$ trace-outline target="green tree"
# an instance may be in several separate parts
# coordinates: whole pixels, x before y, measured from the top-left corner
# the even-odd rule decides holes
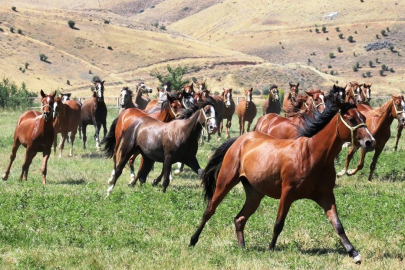
[[[369,62],[369,66],[372,67],[373,67],[373,61],[370,60]]]
[[[367,77],[371,77],[371,71],[367,71],[366,73]]]
[[[181,67],[179,64],[176,68],[172,68],[169,64],[167,67],[168,74],[162,74],[156,69],[155,69],[149,74],[152,76],[157,78],[162,85],[166,83],[167,82],[171,82],[172,89],[177,91],[182,89],[184,84],[188,84],[191,80],[183,80],[183,76],[187,73],[188,68],[187,66]]]
[[[339,46],[337,49],[340,54],[342,51],[341,47]]]
[[[2,78],[4,79],[0,83],[0,105],[3,109],[8,108],[12,109],[19,108],[26,109],[33,106],[33,99],[30,99],[30,97],[37,97],[37,93],[29,92],[24,82],[21,86],[22,87],[18,87],[14,82],[6,78]]]
[[[337,27],[334,29],[338,32],[340,32],[340,28],[338,27]]]
[[[322,32],[325,33],[326,33],[326,27],[324,25],[322,28]]]
[[[16,12],[16,7],[14,6],[13,5],[12,10]]]
[[[381,30],[381,32],[382,36],[386,36],[386,31],[385,30]]]
[[[353,71],[356,72],[358,71],[357,65],[354,65],[353,67]]]

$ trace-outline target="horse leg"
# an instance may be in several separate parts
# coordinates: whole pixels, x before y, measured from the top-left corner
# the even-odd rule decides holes
[[[94,137],[96,141],[96,146],[97,150],[101,150],[99,137],[99,133],[101,128],[101,124],[97,124],[97,123],[93,126],[95,126],[95,133]]]
[[[86,145],[87,137],[86,130],[87,126],[85,123],[82,127],[83,143],[83,149],[86,149]]]
[[[185,163],[187,166],[191,168],[194,172],[198,174],[199,178],[201,177],[202,171],[202,170],[200,166],[196,157],[194,156],[190,157],[189,157]],[[184,168],[184,163],[182,165]]]
[[[221,138],[222,128],[223,122],[223,118],[222,118],[218,120],[217,123],[217,140],[219,141]]]
[[[196,231],[193,235],[190,240],[189,246],[195,246],[199,239],[199,237],[206,223],[215,213],[216,209],[225,197],[233,187],[239,183],[239,176],[237,173],[238,168],[233,167],[230,162],[228,167],[227,164],[223,163],[222,168],[231,168],[232,171],[228,170],[224,174],[221,169],[217,179],[216,188],[214,194],[212,198],[207,205],[207,207],[204,213],[201,221]]]
[[[166,155],[163,165],[164,176],[163,185],[163,193],[165,193],[168,186],[170,182],[171,166],[172,166],[171,157],[170,155]]]
[[[62,153],[64,148],[64,144],[66,139],[68,136],[68,132],[64,133],[62,133],[61,136],[62,137],[61,140],[59,147],[60,149],[60,153],[59,157],[61,158],[62,157]]]
[[[338,177],[340,177],[346,174],[349,165],[351,160],[358,149],[359,148],[355,146],[351,146],[353,147],[349,150],[345,164],[344,169],[338,173],[337,174]]]
[[[361,256],[357,250],[353,247],[345,233],[343,226],[340,221],[338,215],[335,201],[335,197],[332,190],[332,192],[328,194],[324,194],[322,197],[315,200],[324,210],[325,213],[331,223],[341,242],[345,248],[349,256],[353,257],[355,263],[360,264],[361,262]]]
[[[153,166],[155,162],[152,160],[146,157],[142,157],[141,163],[136,176],[133,180],[129,182],[128,186],[134,186],[136,183],[137,179],[139,179],[141,184],[145,183],[147,178],[147,177],[152,169]]]
[[[394,150],[397,151],[398,143],[402,133],[402,131],[404,127],[398,122],[397,129],[397,136],[395,145]]]
[[[55,134],[53,144],[53,150],[54,154],[56,154],[56,150],[57,142],[58,133],[55,132]]]
[[[136,158],[139,154],[138,152],[136,155],[132,155],[129,160],[128,162],[130,169],[130,183],[134,182],[133,183],[131,186],[135,184],[139,176],[135,177],[134,167],[134,163]],[[140,166],[141,168],[143,161],[143,157],[141,160]]]
[[[248,121],[247,132],[250,132],[250,128],[253,121],[252,119],[252,121]]]
[[[291,191],[289,190],[284,191],[283,189],[279,203],[278,212],[273,231],[273,236],[271,242],[269,246],[269,250],[274,250],[278,237],[282,230],[284,226],[285,220],[289,210],[294,200],[291,197]]]
[[[153,180],[152,185],[156,186],[161,180],[163,178],[164,174],[164,168],[162,168],[162,170],[160,174],[157,178]]]
[[[79,137],[80,140],[82,137],[82,124],[80,123],[78,127]]]
[[[227,139],[230,138],[230,134],[229,134],[231,126],[231,120],[233,119],[229,118],[231,119],[227,119],[226,130],[226,137]]]
[[[103,140],[104,140],[107,133],[106,120],[103,120],[103,124],[102,122],[103,128]]]
[[[242,124],[243,118],[241,117],[239,117],[239,123],[240,137],[242,134]]]
[[[12,164],[15,159],[16,155],[16,153],[18,149],[21,144],[19,140],[17,139],[16,139],[13,144],[12,148],[12,152],[10,156],[10,160],[9,165],[8,165],[6,170],[2,178],[3,180],[7,180],[9,175]]]
[[[142,185],[144,183],[146,182],[146,177],[141,178],[142,172],[144,170],[145,163],[144,165],[145,160],[143,156],[141,159],[141,160],[139,168],[137,173],[135,177],[133,162],[140,153],[139,151],[132,155],[128,163],[130,164],[131,172],[131,179],[129,183],[128,182],[128,186],[134,186],[139,178],[140,181]],[[151,171],[153,166],[154,162],[153,162],[150,169],[149,167],[148,170],[147,174]]]
[[[383,147],[376,147],[375,150],[374,154],[373,159],[370,165],[370,171],[369,175],[368,180],[369,181],[371,182],[374,171],[376,167],[376,164],[378,160],[379,156],[381,153],[383,149]],[[362,151],[363,153],[363,150]]]
[[[31,149],[27,147],[26,152],[25,158],[24,162],[22,166],[22,171],[20,177],[21,180],[26,181],[27,181],[27,179],[29,168],[34,157],[36,156],[37,152],[31,151]]]
[[[42,172],[43,181],[42,182],[44,186],[46,183],[47,167],[47,163],[50,155],[50,151],[43,151],[43,161],[41,170]]]
[[[69,156],[73,156],[73,147],[75,139],[76,131],[75,129],[73,132],[72,130],[70,137],[70,141],[71,145],[70,154]]]
[[[364,161],[366,153],[362,148],[361,150],[360,159],[358,164],[356,168],[354,169],[349,170],[345,173],[349,176],[351,176],[355,174],[364,167]]]
[[[107,198],[114,187],[118,178],[120,177],[125,166],[132,155],[133,151],[134,153],[133,149],[126,149],[122,150],[122,148],[120,152],[119,150],[119,161],[112,173],[111,177],[108,182],[110,186],[109,187],[107,191]]]
[[[264,195],[255,190],[252,186],[246,179],[242,179],[242,183],[244,187],[246,195],[246,199],[242,209],[234,219],[235,227],[235,231],[237,236],[238,242],[239,247],[245,248],[244,232],[244,228],[246,223],[249,218],[257,209]]]

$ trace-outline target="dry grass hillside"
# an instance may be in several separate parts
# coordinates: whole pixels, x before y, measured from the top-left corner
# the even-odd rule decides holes
[[[80,0],[54,1],[47,0],[41,1],[17,0],[12,2],[0,0],[0,26],[3,30],[0,34],[0,69],[3,75],[18,83],[26,82],[30,90],[51,89],[74,92],[79,96],[89,96],[90,79],[96,74],[106,80],[108,95],[117,95],[123,85],[133,86],[141,79],[156,88],[158,81],[149,74],[154,68],[164,71],[165,66],[189,65],[188,77],[205,78],[214,92],[224,86],[230,86],[237,89],[253,86],[260,90],[273,83],[285,89],[290,81],[300,83],[304,89],[316,85],[325,88],[335,83],[342,85],[351,80],[372,82],[374,91],[380,94],[401,93],[404,73],[403,62],[405,34],[402,10],[405,4],[399,1],[325,1],[295,1],[291,0],[281,1],[214,0],[200,1],[183,0],[117,1],[84,1]],[[393,51],[387,48],[367,52],[363,46],[377,41],[389,41],[394,47]],[[384,72],[382,77],[379,72],[383,63],[393,70]],[[332,19],[322,17],[330,12],[339,12]],[[75,29],[68,28],[68,19],[76,22]],[[48,62],[40,61],[39,56],[43,52],[48,58]],[[356,73],[352,67],[358,63],[359,67]],[[346,40],[351,35],[354,42]],[[25,62],[29,64],[28,69],[24,68]],[[16,7],[17,11],[11,10],[12,5]],[[328,57],[332,51],[335,57]],[[380,33],[385,29],[385,37]],[[14,27],[14,34],[9,30]],[[369,61],[374,62],[370,68]]]

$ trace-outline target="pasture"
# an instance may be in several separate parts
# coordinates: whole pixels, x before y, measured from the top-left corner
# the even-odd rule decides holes
[[[395,119],[391,127],[392,135],[380,157],[372,182],[368,183],[367,179],[372,152],[366,156],[365,168],[356,175],[337,179],[335,191],[339,215],[350,241],[363,256],[362,266],[355,265],[345,251],[331,225],[321,209],[313,201],[303,200],[295,202],[292,206],[274,252],[267,252],[277,211],[278,201],[270,198],[264,198],[257,211],[249,220],[245,228],[246,250],[238,249],[233,220],[244,203],[244,193],[241,184],[230,192],[204,230],[197,245],[193,248],[187,247],[190,239],[200,221],[206,206],[198,177],[188,168],[171,182],[165,195],[161,191],[161,185],[152,187],[151,182],[161,172],[161,164],[157,164],[144,185],[128,189],[129,171],[124,171],[110,197],[106,199],[107,181],[112,169],[112,160],[104,158],[102,152],[96,151],[93,126],[88,128],[87,150],[83,150],[83,141],[77,138],[75,142],[75,157],[68,157],[69,144],[65,144],[64,156],[60,159],[54,154],[48,161],[47,186],[42,185],[40,167],[42,156],[38,154],[31,165],[27,183],[18,180],[24,155],[23,146],[19,150],[8,180],[0,183],[0,269],[7,269],[298,269],[403,269],[405,253],[405,140],[401,139],[397,152],[393,151],[397,123]],[[9,160],[14,129],[20,112],[2,111],[0,119],[0,155],[1,159],[0,169],[4,172]],[[215,134],[211,141],[201,146],[197,155],[203,169],[213,151],[225,140],[217,141]],[[342,169],[348,148],[344,148],[336,164],[336,171]],[[238,136],[239,128],[236,115],[234,115],[231,130],[231,137]],[[108,113],[107,128],[118,113],[118,109],[110,109]],[[358,161],[358,154],[351,164],[351,169]],[[253,127],[261,113],[261,108],[253,122]],[[137,158],[136,167],[140,164]]]

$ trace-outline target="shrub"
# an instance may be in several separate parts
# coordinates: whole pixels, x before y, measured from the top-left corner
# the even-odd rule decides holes
[[[377,34],[376,33],[376,38],[379,39],[379,35]]]
[[[66,85],[70,85],[70,81],[68,79],[66,83],[68,84]]]
[[[367,77],[371,77],[371,72],[369,71],[366,72]]]
[[[41,53],[40,56],[40,60],[46,62],[48,58],[45,54]]]
[[[342,33],[338,35],[340,39],[343,39],[343,34]]]
[[[252,92],[253,95],[261,95],[260,91],[259,90],[255,88]]]
[[[315,30],[316,33],[319,33],[319,29],[317,27]]]
[[[376,63],[379,63],[379,61],[377,57],[375,60]]]
[[[237,95],[241,94],[240,90],[233,90],[232,92]]]
[[[322,32],[325,33],[326,33],[326,27],[324,25],[322,28]]]
[[[390,32],[389,27],[386,28],[388,32]]]
[[[165,31],[166,30],[166,26],[165,25],[161,25],[160,28],[160,29]]]
[[[394,72],[394,69],[392,67],[388,70],[391,72]]]
[[[366,78],[366,74],[364,73],[362,73],[362,77],[365,78]]]
[[[360,66],[359,62],[356,62],[356,63],[357,68],[361,67]]]
[[[329,40],[328,36],[327,38],[326,36],[326,40]]]
[[[381,30],[381,32],[382,36],[386,36],[386,31],[385,30]]]
[[[353,67],[353,71],[356,72],[358,71],[357,65],[354,65]]]
[[[114,49],[110,46],[108,46],[107,49],[112,50]]]
[[[16,11],[16,7],[14,5],[12,8],[13,11]]]
[[[353,32],[356,34],[357,34],[357,31]]]
[[[4,32],[3,28],[0,28],[0,32]]]
[[[381,67],[382,70],[386,70],[386,68],[387,68],[385,64],[382,64]]]
[[[18,34],[22,34],[22,30],[20,29],[18,29],[17,32]]]
[[[332,70],[331,69],[330,75],[334,75],[334,71]]]
[[[75,22],[73,20],[69,20],[68,23],[69,27],[73,29],[75,26]]]
[[[373,67],[373,61],[370,60],[369,62],[369,66],[372,67]]]
[[[28,69],[29,63],[27,61],[25,64],[25,69]]]
[[[145,12],[144,11],[144,9],[142,9],[138,12],[141,13]]]
[[[337,27],[334,29],[338,32],[340,32],[340,28],[338,27]]]
[[[270,91],[270,89],[262,89],[262,94],[265,95],[269,95]]]
[[[184,81],[183,77],[187,72],[188,71],[188,67],[187,66],[181,67],[179,64],[176,68],[172,68],[169,64],[167,67],[168,74],[161,74],[157,69],[151,70],[153,71],[149,74],[152,76],[157,78],[162,85],[169,81],[171,82],[172,89],[177,91],[181,89],[182,89],[183,85],[188,83],[191,81],[187,79],[185,80]]]
[[[92,74],[92,72],[93,71],[89,70],[89,74]]]
[[[96,75],[94,77],[93,75],[92,81],[93,83],[97,81],[101,81],[100,77]]]
[[[111,22],[108,20],[104,20],[104,24],[109,24]]]
[[[392,53],[394,50],[394,46],[392,44],[389,48]]]
[[[341,47],[339,46],[337,49],[340,54],[342,51]]]
[[[332,52],[329,53],[329,58],[332,58],[330,59],[335,58],[334,53]]]
[[[152,24],[152,26],[156,27],[157,29],[159,25],[156,21],[156,23]]]
[[[385,75],[384,74],[384,70],[379,70],[380,77],[381,76]]]
[[[354,37],[350,36],[346,39],[351,43],[353,42],[353,38]]]
[[[27,89],[25,83],[22,83],[21,87],[19,87],[13,82],[6,78],[2,78],[4,79],[0,83],[0,105],[2,109],[9,108],[21,108],[26,109],[33,106],[33,99],[30,99],[30,97],[37,97],[37,93],[29,92]]]
[[[10,27],[10,32],[13,33],[14,33],[14,27]]]
[[[328,65],[328,68],[332,68],[332,66],[330,65]]]

